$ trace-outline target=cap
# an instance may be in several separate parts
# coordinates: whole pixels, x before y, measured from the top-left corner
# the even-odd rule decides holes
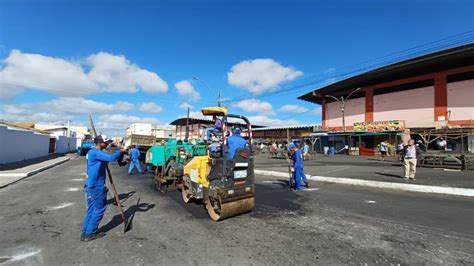
[[[296,145],[293,143],[291,143],[287,146],[290,148],[296,148]]]
[[[96,144],[101,143],[103,142],[108,144],[112,143],[112,140],[108,138],[106,137],[108,136],[103,135],[99,135],[94,138],[94,143]]]
[[[232,134],[240,134],[241,133],[241,129],[237,127],[235,128],[234,128],[232,132],[234,133]]]

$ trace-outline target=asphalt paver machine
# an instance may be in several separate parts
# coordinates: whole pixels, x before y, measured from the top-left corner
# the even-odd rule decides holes
[[[184,140],[170,140],[163,145],[151,147],[147,152],[147,163],[152,164],[155,168],[154,178],[157,189],[162,192],[177,190],[181,191],[183,201],[187,203],[194,201],[202,201],[211,219],[217,221],[251,211],[255,205],[254,161],[252,147],[252,131],[250,122],[245,116],[229,114],[226,107],[210,107],[201,109],[204,116],[215,116],[222,120],[222,131],[215,133],[216,137],[212,143],[199,142]],[[246,126],[245,131],[248,143],[247,147],[236,150],[234,157],[229,160],[228,155],[229,150],[226,143],[228,126],[228,119]]]

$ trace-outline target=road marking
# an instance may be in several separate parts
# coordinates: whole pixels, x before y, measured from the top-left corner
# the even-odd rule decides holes
[[[70,179],[70,181],[84,181],[84,179],[80,178],[76,178],[74,179]]]
[[[68,188],[65,190],[69,192],[72,191],[79,191],[79,188],[71,187],[69,188]]]
[[[47,211],[54,210],[62,209],[73,205],[75,204],[73,203],[67,202],[69,203],[65,203],[55,206],[47,207],[46,209]]]
[[[9,262],[19,261],[33,256],[34,256],[40,253],[42,251],[40,250],[37,250],[33,251],[24,253],[20,253],[16,255],[9,257],[0,257],[0,259],[5,259],[4,263]]]
[[[307,189],[303,189],[303,191],[316,191],[320,189],[318,188],[305,188]]]
[[[319,176],[314,176],[306,175],[309,180],[316,181],[332,183],[344,184],[349,185],[360,186],[389,189],[407,191],[430,193],[444,194],[462,196],[470,197],[474,197],[474,189],[467,188],[449,187],[436,186],[424,185],[413,184],[399,183],[380,181],[358,179],[352,178],[335,177]],[[287,177],[288,173],[274,171],[262,170],[254,169],[255,174],[275,176],[276,177]]]
[[[371,204],[375,204],[376,202],[377,201],[369,200],[365,200],[365,203]]]

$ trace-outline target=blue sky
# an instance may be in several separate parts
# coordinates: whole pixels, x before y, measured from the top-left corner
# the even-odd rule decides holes
[[[91,112],[101,128],[110,134],[120,134],[127,123],[137,121],[165,124],[186,113],[184,103],[191,105],[194,112],[215,102],[215,91],[221,89],[232,112],[248,115],[256,123],[274,125],[294,123],[319,123],[321,118],[318,106],[297,100],[297,96],[334,81],[333,76],[346,67],[474,29],[474,1],[212,1],[18,1],[2,0],[0,7],[0,118],[11,120],[32,120],[51,123],[65,123],[69,119],[76,123],[86,123],[87,114]],[[316,83],[290,93],[267,96],[269,92],[285,88],[290,88],[315,75],[322,75]],[[201,82],[191,79],[197,75],[211,87],[212,92]]]

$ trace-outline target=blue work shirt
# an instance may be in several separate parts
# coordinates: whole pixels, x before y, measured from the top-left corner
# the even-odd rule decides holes
[[[244,148],[247,146],[247,142],[244,138],[239,135],[241,134],[235,134],[227,138],[227,146],[229,147],[228,154],[228,160],[233,160],[235,153],[236,150],[240,148]]]
[[[304,145],[303,149],[303,153],[308,153],[309,151],[309,146],[308,145]]]
[[[222,130],[222,122],[218,117],[215,121],[214,126],[214,128],[220,131]]]
[[[140,150],[136,147],[135,149],[134,147],[130,153],[130,156],[131,160],[135,162],[139,161],[140,154]]]
[[[107,153],[96,148],[92,148],[87,154],[86,159],[87,157],[87,172],[86,187],[99,189],[105,187],[106,169],[106,163],[116,161],[122,153],[120,150],[118,150],[112,154]]]
[[[292,153],[291,158],[293,162],[293,167],[302,167],[303,165],[303,155],[301,150],[299,149],[296,150],[296,151]]]

